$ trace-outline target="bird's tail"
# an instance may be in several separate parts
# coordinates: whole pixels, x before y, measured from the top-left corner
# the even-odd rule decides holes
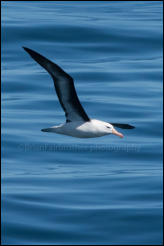
[[[41,129],[41,131],[46,132],[50,132],[50,128],[44,128],[46,129]]]

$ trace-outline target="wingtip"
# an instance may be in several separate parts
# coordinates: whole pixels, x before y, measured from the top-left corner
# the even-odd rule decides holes
[[[111,123],[113,126],[124,129],[133,129],[136,127],[128,124],[115,123]]]
[[[22,47],[26,52],[31,53],[32,51],[32,50],[26,47],[22,46]]]
[[[129,128],[127,129],[134,129],[135,127],[136,126],[129,125]]]
[[[44,63],[47,59],[35,51],[29,48],[23,46],[22,48],[37,62],[42,66],[44,67]]]
[[[23,49],[26,50],[29,48],[22,46]]]

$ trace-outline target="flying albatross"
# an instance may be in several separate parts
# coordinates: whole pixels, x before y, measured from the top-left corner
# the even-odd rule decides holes
[[[28,48],[23,47],[26,52],[38,63],[45,69],[46,69],[51,76],[54,82],[54,86],[60,103],[65,113],[66,123],[57,126],[53,126],[49,128],[42,129],[43,132],[49,132],[61,134],[79,138],[92,138],[99,137],[110,134],[114,134],[122,138],[123,134],[117,131],[114,127],[125,129],[132,129],[135,127],[128,124],[113,123],[109,123],[95,119],[90,119],[83,108],[80,102],[75,90],[73,78],[59,67],[59,66],[38,53]]]

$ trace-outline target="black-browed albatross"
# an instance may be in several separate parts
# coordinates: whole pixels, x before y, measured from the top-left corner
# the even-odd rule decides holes
[[[77,96],[72,77],[64,71],[56,64],[52,62],[38,53],[28,48],[23,47],[25,51],[29,53],[31,57],[45,69],[46,69],[51,76],[54,82],[54,86],[60,103],[65,113],[66,123],[57,126],[53,126],[49,128],[42,129],[43,132],[49,132],[61,134],[79,138],[90,138],[99,137],[110,134],[114,134],[122,138],[123,134],[117,131],[114,126],[119,128],[126,129],[132,129],[135,127],[128,124],[113,123],[109,123],[95,119],[90,119],[83,108]]]

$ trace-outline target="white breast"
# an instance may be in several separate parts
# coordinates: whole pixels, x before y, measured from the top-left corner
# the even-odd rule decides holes
[[[110,134],[105,131],[104,130],[104,125],[102,121],[94,120],[92,120],[88,122],[72,122],[66,123],[57,127],[53,127],[51,128],[51,132],[67,135],[79,138],[89,138],[100,137],[108,134]]]

